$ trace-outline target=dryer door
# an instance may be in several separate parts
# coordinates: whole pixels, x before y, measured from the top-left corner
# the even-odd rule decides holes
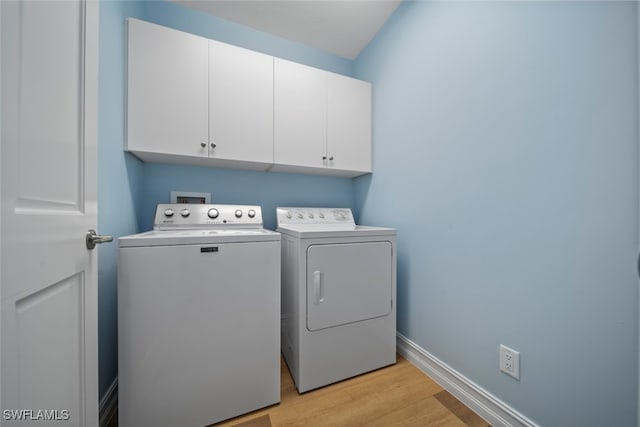
[[[388,315],[392,310],[392,246],[389,241],[377,242],[312,245],[307,249],[307,329],[313,331]]]

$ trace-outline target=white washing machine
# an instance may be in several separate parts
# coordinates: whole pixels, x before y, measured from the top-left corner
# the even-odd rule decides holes
[[[300,393],[396,363],[396,230],[388,228],[356,226],[350,209],[282,207],[277,209],[278,232],[282,233],[282,351],[297,388]]]
[[[118,293],[119,422],[120,427],[161,426],[200,427],[280,402],[280,234],[262,229],[262,214],[259,206],[162,204],[157,207],[153,231],[119,238]]]

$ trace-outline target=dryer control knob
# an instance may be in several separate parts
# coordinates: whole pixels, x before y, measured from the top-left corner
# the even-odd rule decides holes
[[[254,218],[256,215],[256,211],[252,209],[248,211],[248,215],[250,218]]]
[[[305,216],[301,213],[298,213],[297,216],[298,219],[303,219],[304,217]]]
[[[308,216],[311,220],[312,219],[314,218],[314,214],[313,213],[309,213]]]
[[[238,209],[235,211],[235,215],[237,218],[241,218],[243,213],[242,210]]]
[[[212,208],[210,209],[209,209],[207,214],[209,218],[214,219],[218,217],[219,216],[219,212],[216,208]]]
[[[292,216],[291,212],[287,212],[286,215],[287,218],[290,219],[292,218]]]
[[[165,218],[166,217],[172,217],[174,214],[174,210],[170,208],[169,208],[164,211]]]
[[[185,218],[189,217],[190,213],[189,209],[185,209],[187,208],[183,209],[182,208],[181,215],[181,216]]]

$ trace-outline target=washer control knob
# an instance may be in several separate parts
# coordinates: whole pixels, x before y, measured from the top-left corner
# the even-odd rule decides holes
[[[172,217],[174,214],[174,210],[170,208],[169,208],[164,211],[165,218],[166,217]]]
[[[289,220],[290,218],[291,220],[292,216],[291,212],[287,211],[286,216]]]
[[[185,209],[187,208],[183,209],[182,208],[181,215],[181,216],[185,218],[189,217],[190,213],[189,209]]]
[[[218,217],[219,216],[219,212],[216,208],[212,208],[208,210],[207,214],[209,218],[214,219]]]
[[[238,209],[235,211],[235,215],[237,218],[241,218],[243,213],[242,210]]]
[[[298,219],[303,219],[304,217],[303,213],[298,213],[297,216]]]
[[[324,213],[320,213],[319,216],[322,220],[323,219],[325,218]]]
[[[256,215],[256,211],[252,209],[248,211],[248,215],[250,218],[254,218]]]
[[[309,213],[308,216],[311,220],[312,219],[314,218],[314,214],[313,213]]]

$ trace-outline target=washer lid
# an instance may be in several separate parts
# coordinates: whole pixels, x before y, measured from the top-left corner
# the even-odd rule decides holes
[[[241,243],[271,241],[280,241],[280,234],[266,229],[232,229],[228,230],[214,229],[201,229],[197,230],[167,230],[169,231],[155,230],[146,232],[122,237],[118,239],[119,247],[139,247],[158,246],[212,244],[217,243]]]

